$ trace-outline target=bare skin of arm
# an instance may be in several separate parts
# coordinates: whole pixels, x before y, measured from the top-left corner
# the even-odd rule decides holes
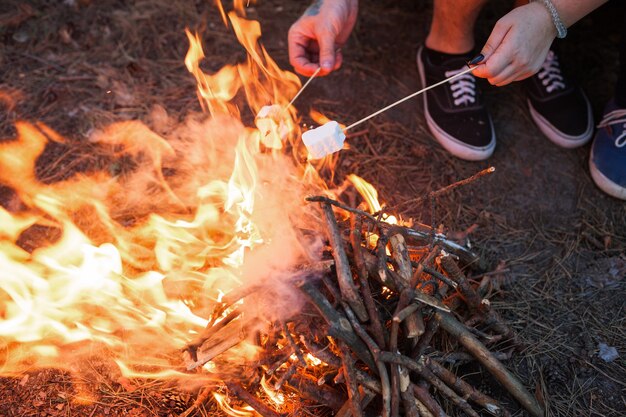
[[[497,22],[489,38],[481,52],[484,56],[483,65],[478,65],[473,74],[479,77],[486,78],[492,85],[501,86],[532,76],[539,70],[557,33],[550,13],[544,4],[540,2],[532,2],[514,9]],[[569,27],[608,0],[552,0],[563,23]]]
[[[340,48],[347,40],[356,22],[358,10],[358,0],[315,0],[306,10],[302,16],[291,26],[288,36],[289,54],[290,62],[298,73],[309,77],[321,66],[320,75],[326,75],[340,67],[343,59]]]

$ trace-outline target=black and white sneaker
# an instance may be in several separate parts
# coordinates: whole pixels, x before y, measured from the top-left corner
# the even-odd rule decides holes
[[[583,90],[573,84],[562,74],[556,53],[550,50],[539,72],[524,81],[527,95],[527,101],[531,117],[544,135],[557,145],[566,148],[573,148],[583,145],[591,139],[594,126],[591,106]]]
[[[428,127],[433,135],[443,147],[456,157],[466,160],[473,161],[485,160],[491,156],[495,148],[496,139],[493,124],[490,116],[482,101],[480,92],[476,84],[476,78],[469,72],[423,94],[425,116]],[[472,56],[456,55],[447,55],[427,50],[423,45],[418,52],[417,63],[422,85],[426,87],[456,74],[465,69],[467,60]],[[439,62],[434,62],[428,54],[437,54]]]

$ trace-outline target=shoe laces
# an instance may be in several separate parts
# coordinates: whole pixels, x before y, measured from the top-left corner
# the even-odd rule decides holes
[[[556,55],[551,49],[547,55],[545,60],[541,67],[541,69],[537,75],[548,93],[551,93],[556,90],[565,88],[565,84],[564,79],[561,73],[561,69]]]
[[[622,132],[615,140],[615,146],[619,148],[626,146],[626,109],[616,109],[606,114],[598,125],[597,128],[602,128],[622,123]]]
[[[455,106],[467,105],[475,103],[476,99],[476,79],[471,73],[467,73],[456,78],[450,81],[450,86]],[[461,69],[446,71],[444,77],[449,78],[463,71],[466,68],[459,68]]]

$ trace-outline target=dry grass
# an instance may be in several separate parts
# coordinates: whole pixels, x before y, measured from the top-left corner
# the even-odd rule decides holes
[[[489,164],[497,166],[496,174],[439,198],[433,214],[428,204],[403,207],[401,215],[460,231],[476,223],[479,227],[470,237],[488,270],[505,261],[505,285],[495,292],[494,302],[526,342],[526,347],[508,363],[542,396],[551,416],[618,416],[624,412],[626,392],[625,269],[611,283],[605,280],[613,262],[618,262],[626,251],[626,206],[596,191],[586,171],[587,148],[570,151],[557,149],[542,137],[527,116],[521,88],[485,89],[496,124],[499,147]],[[186,26],[203,29],[209,70],[240,59],[243,53],[208,2],[154,0],[77,2],[75,8],[40,0],[28,1],[34,14],[26,19],[19,0],[11,0],[0,3],[0,89],[3,93],[0,110],[0,137],[11,137],[16,119],[42,120],[68,137],[68,144],[48,148],[37,173],[51,182],[77,171],[110,168],[115,161],[86,144],[86,136],[93,129],[119,120],[146,119],[155,104],[164,105],[170,113],[181,118],[197,109],[195,87],[182,62],[187,46],[183,31]],[[357,32],[346,52],[344,70],[314,84],[297,104],[303,115],[312,107],[342,122],[351,122],[418,88],[414,59],[415,46],[424,39],[429,7],[407,0],[365,3]],[[336,182],[352,171],[377,186],[388,205],[399,204],[468,176],[488,166],[457,161],[432,142],[420,113],[419,99],[365,124],[366,133],[350,140],[351,150],[340,153]],[[77,396],[71,375],[54,371],[35,371],[22,386],[23,379],[1,379],[0,416],[71,415],[100,416],[119,415],[152,416],[174,415],[174,405],[162,401],[165,394],[188,396],[158,382],[135,381],[132,393],[104,370],[98,370],[84,384],[101,381],[95,390],[99,398],[89,406],[55,399],[61,391]],[[569,42],[562,45],[564,63],[569,65],[591,97],[596,116],[610,95],[616,56],[614,45],[617,39],[614,10],[599,13],[570,32]],[[266,32],[264,39],[270,53],[286,68],[285,32],[302,7],[291,2],[261,1],[250,16],[259,17]],[[494,5],[483,12],[478,39],[482,40],[505,5]],[[607,364],[596,356],[600,341],[616,347],[621,357]],[[211,402],[198,415],[216,415]],[[41,391],[45,393],[44,406],[32,404]],[[315,415],[316,410],[303,407],[302,414]]]

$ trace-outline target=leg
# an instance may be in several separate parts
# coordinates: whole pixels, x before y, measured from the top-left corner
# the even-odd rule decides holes
[[[607,105],[595,136],[591,151],[589,164],[592,178],[598,187],[606,193],[619,199],[626,200],[626,27],[624,27],[619,47],[620,59],[618,71],[618,80],[615,87],[614,98]],[[626,9],[622,4],[624,17],[626,23]]]
[[[474,47],[474,25],[480,11],[487,0],[435,0],[433,7],[433,17],[429,34],[426,40],[425,44],[427,48],[440,52],[451,54],[464,54],[470,52]]]
[[[483,102],[475,77],[471,73],[465,75],[428,92],[423,95],[425,117],[427,126],[437,141],[453,155],[461,159],[473,161],[484,160],[491,156],[495,148],[495,134],[491,118]],[[419,50],[417,60],[418,69],[423,86],[431,85],[455,74],[466,68],[466,62],[471,59],[474,46],[474,24],[482,7],[488,0],[434,0],[433,17],[430,30],[424,45]]]
[[[622,31],[622,35],[619,47],[619,60],[618,79],[615,87],[614,98],[615,102],[618,106],[622,108],[626,108],[626,11],[624,14],[624,25]]]

